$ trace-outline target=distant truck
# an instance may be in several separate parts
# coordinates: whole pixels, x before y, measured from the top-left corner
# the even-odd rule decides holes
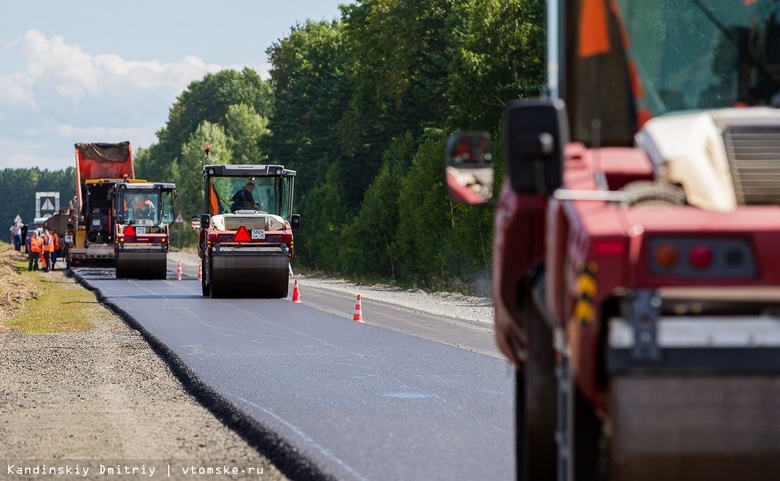
[[[59,249],[57,252],[57,259],[63,258],[63,254],[66,250],[65,246],[68,241],[68,235],[72,233],[76,220],[76,214],[75,209],[69,208],[60,210],[52,215],[40,220],[36,218],[35,222],[43,227],[48,229],[52,232],[56,232],[59,239]]]
[[[290,260],[294,254],[293,229],[300,226],[300,215],[293,213],[293,188],[296,172],[279,165],[205,165],[204,170],[205,193],[204,212],[201,216],[198,252],[203,264],[202,290],[203,296],[218,297],[247,297],[284,298],[288,295]],[[238,205],[236,193],[243,191],[251,183],[250,194],[244,196],[245,204]]]
[[[116,183],[135,178],[130,141],[116,143],[75,143],[76,169],[75,173],[77,210],[76,225],[66,245],[65,258],[68,266],[80,266],[86,264],[100,264],[113,267],[115,259],[114,245],[113,206],[110,193]]]
[[[172,220],[175,185],[168,183],[152,183],[135,178],[131,145],[128,141],[117,143],[75,143],[76,167],[76,213],[72,230],[66,235],[64,249],[67,266],[100,265],[117,268],[117,277],[164,278],[166,259],[169,243],[168,228]],[[143,199],[145,213],[136,215],[136,202]]]

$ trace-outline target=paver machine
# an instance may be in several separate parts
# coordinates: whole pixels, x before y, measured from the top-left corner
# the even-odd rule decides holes
[[[508,175],[497,197],[493,258],[493,284],[497,342],[503,353],[517,365],[517,430],[519,479],[598,480],[771,480],[780,477],[780,203],[780,8],[778,0],[555,0],[548,3],[548,89],[540,99],[512,102],[506,110],[503,143]],[[481,144],[485,134],[461,133],[448,144]],[[460,169],[455,149],[448,151],[448,168]],[[472,164],[490,160],[475,146]]]
[[[300,226],[300,214],[293,214],[293,200],[295,171],[287,169],[280,165],[204,165],[204,213],[200,217],[199,252],[203,265],[202,294],[213,298],[224,297],[283,298],[288,295],[290,262],[294,254],[293,229]]]
[[[76,210],[75,223],[65,239],[65,258],[69,266],[98,265],[113,267],[115,259],[114,239],[115,213],[111,195],[115,184],[135,177],[132,155],[132,148],[129,141],[115,143],[75,143],[76,168],[75,172],[76,192]]]
[[[142,180],[129,180],[115,184],[111,193],[115,214],[115,268],[116,278],[165,279],[167,272],[167,257],[170,241],[170,226],[174,220],[174,204],[176,185],[172,183],[153,183]]]
[[[169,241],[169,227],[173,220],[176,185],[171,183],[150,182],[135,178],[132,156],[132,148],[129,142],[114,143],[75,143],[76,161],[77,208],[70,212],[68,224],[69,230],[64,239],[64,253],[69,266],[98,265],[115,268],[117,278],[141,278],[164,279],[167,271],[166,264]]]

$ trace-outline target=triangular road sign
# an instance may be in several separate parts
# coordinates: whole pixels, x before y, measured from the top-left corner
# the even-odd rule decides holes
[[[52,200],[47,198],[42,206],[42,210],[55,210],[54,204],[50,201]]]
[[[22,222],[22,220],[20,216],[21,215],[17,215],[14,220],[15,224],[17,222]]]
[[[184,223],[184,220],[181,214],[179,214],[176,219],[175,222],[176,223]]]

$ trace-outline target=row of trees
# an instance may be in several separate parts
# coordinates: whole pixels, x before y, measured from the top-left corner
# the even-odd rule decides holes
[[[177,209],[186,218],[203,212],[203,187],[202,166],[205,160],[204,145],[211,146],[209,162],[215,164],[250,164],[263,163],[267,160],[265,141],[269,134],[268,120],[273,108],[273,96],[270,83],[261,79],[258,73],[246,67],[242,72],[229,70],[207,75],[201,80],[191,83],[179,97],[170,110],[167,123],[157,134],[158,141],[145,149],[139,149],[134,159],[137,177],[155,181],[174,181],[177,185]],[[196,232],[187,229],[182,237],[185,244],[190,244],[196,241]]]
[[[544,1],[538,0],[358,0],[342,7],[339,21],[302,22],[266,50],[272,65],[270,80],[265,81],[252,69],[214,73],[190,84],[171,107],[167,124],[157,134],[157,142],[135,154],[137,176],[158,181],[175,181],[179,189],[178,210],[187,218],[203,211],[202,172],[205,145],[211,145],[210,163],[275,163],[297,170],[295,210],[303,215],[303,228],[296,233],[297,266],[364,279],[384,279],[404,285],[469,290],[489,272],[493,213],[488,209],[471,209],[449,203],[444,186],[443,152],[447,133],[458,130],[486,130],[494,133],[495,145],[500,145],[500,122],[505,102],[515,98],[537,96],[543,82]],[[66,170],[62,192],[72,195],[72,169]],[[182,240],[192,244],[196,234],[188,229]],[[53,173],[31,171],[30,178],[43,178]],[[33,191],[41,184],[16,181]]]
[[[0,205],[0,217],[8,229],[18,214],[25,223],[33,222],[36,211],[36,192],[60,192],[60,208],[66,208],[75,195],[75,168],[71,167],[64,170],[52,171],[35,168],[29,169],[6,169],[0,170],[0,192],[4,193],[3,201]],[[3,240],[9,240],[7,233]]]
[[[446,134],[456,130],[489,130],[498,141],[503,104],[513,98],[537,96],[543,82],[544,4],[541,0],[360,0],[342,7],[340,21],[302,22],[266,50],[272,64],[271,81],[264,82],[253,70],[223,71],[191,84],[172,107],[167,125],[158,132],[159,142],[137,153],[137,173],[151,179],[173,179],[179,187],[178,205],[185,216],[201,213],[203,145],[212,146],[210,163],[278,163],[298,171],[296,209],[303,216],[304,228],[297,232],[296,245],[299,266],[366,279],[384,279],[431,288],[473,289],[489,272],[493,212],[451,205],[445,193],[442,159]],[[187,241],[193,242],[195,233],[188,233]]]
[[[360,277],[386,278],[425,287],[474,289],[475,282],[488,277],[492,236],[492,212],[451,205],[444,188],[443,152],[447,133],[458,130],[488,130],[499,145],[504,103],[515,98],[537,96],[544,82],[544,2],[537,0],[361,0],[343,8],[338,22],[306,22],[269,48],[274,105],[269,124],[271,134],[266,141],[268,156],[298,170],[302,197],[298,204],[305,224],[297,243],[300,260],[309,267]]]

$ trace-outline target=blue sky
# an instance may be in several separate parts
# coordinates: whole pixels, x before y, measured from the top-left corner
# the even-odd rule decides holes
[[[145,147],[156,141],[155,132],[164,125],[173,102],[191,81],[200,79],[207,73],[229,68],[252,67],[266,78],[268,67],[266,49],[285,36],[295,24],[307,20],[332,20],[340,17],[339,5],[353,3],[349,0],[223,0],[219,2],[200,0],[134,0],[130,2],[90,0],[10,0],[0,2],[0,169],[35,167],[57,170],[74,165],[73,144],[77,142],[111,142],[129,140],[135,148]]]

